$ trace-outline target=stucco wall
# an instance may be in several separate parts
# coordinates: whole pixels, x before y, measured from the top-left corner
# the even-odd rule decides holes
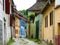
[[[42,37],[42,16],[44,15],[40,14],[39,15],[35,17],[35,24],[37,20],[38,22],[39,20],[39,39],[43,38]]]
[[[10,20],[9,15],[6,14],[3,10],[3,0],[0,0],[0,19],[2,22],[2,28],[3,30],[2,31],[3,35],[2,39],[3,37],[3,45],[4,43],[4,39],[5,41],[6,42],[9,40],[10,36],[11,32],[10,34],[10,29],[9,20],[9,18]],[[4,16],[6,20],[6,30],[4,28]],[[6,31],[5,33],[4,31],[4,29]],[[5,34],[5,38],[4,36]]]
[[[6,38],[7,42],[11,37],[11,33],[10,24],[10,16],[7,14],[5,14],[6,24]]]
[[[58,23],[60,23],[60,7],[56,9],[55,10],[55,35],[58,35]]]
[[[53,25],[50,26],[50,12],[52,12],[53,11],[54,12],[54,6],[53,5],[51,5],[48,8],[46,8],[46,10],[43,12],[42,31],[43,34],[42,34],[42,38],[46,41],[48,40],[49,43],[51,39],[53,43],[53,36],[55,36],[53,35],[54,28],[53,25],[55,24],[53,23]],[[45,17],[48,16],[48,27],[45,27]],[[53,17],[54,18],[54,17]],[[54,21],[53,22],[54,22]]]
[[[26,23],[27,27],[26,25],[26,35],[28,39],[29,37],[29,23]]]
[[[35,38],[36,26],[35,21],[34,19],[34,23],[30,23],[30,36],[27,37],[31,37]],[[28,15],[32,14],[32,13],[36,14],[34,12],[30,11],[28,11]],[[29,25],[28,23],[28,27],[29,29]],[[29,33],[29,30],[28,31]]]
[[[42,15],[40,13],[39,15],[35,17],[35,19],[34,23],[30,23],[30,37],[33,36],[33,38],[36,38],[36,21],[39,21],[39,39],[43,38],[42,37],[42,31],[41,33],[42,29]]]
[[[55,19],[55,23],[53,24],[55,24],[54,29],[55,27],[55,45],[60,45],[60,7],[56,7],[58,8],[55,8],[55,17],[54,15]]]
[[[34,23],[30,23],[30,37],[34,36],[32,37],[35,38],[36,26],[36,24]]]
[[[0,0],[0,19],[2,22],[2,33],[3,45],[4,43],[4,21],[3,20],[4,16],[3,11],[3,7],[2,2],[4,1]]]
[[[18,37],[20,37],[20,19],[16,17],[15,18],[15,31],[17,31],[17,34],[14,34]]]
[[[35,17],[34,23],[30,23],[30,37],[33,36],[33,38],[36,38],[36,21],[39,21],[39,39],[43,38],[42,37],[42,31],[41,33],[42,29],[42,15],[40,13],[39,15]],[[28,14],[29,15],[30,14],[35,12],[33,12],[29,11]]]

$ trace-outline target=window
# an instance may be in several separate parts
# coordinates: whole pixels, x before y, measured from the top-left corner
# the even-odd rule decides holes
[[[50,25],[53,25],[53,10],[50,14]]]
[[[45,19],[45,27],[48,27],[48,16],[46,16]]]

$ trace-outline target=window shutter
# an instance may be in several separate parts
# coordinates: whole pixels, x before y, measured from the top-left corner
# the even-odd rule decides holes
[[[10,5],[9,0],[5,0],[5,12],[8,14],[10,14]]]

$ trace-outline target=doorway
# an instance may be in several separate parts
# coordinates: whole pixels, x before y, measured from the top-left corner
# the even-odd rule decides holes
[[[60,22],[58,25],[58,35],[60,35]]]
[[[36,39],[40,38],[39,37],[39,21],[36,21]]]
[[[58,23],[58,33],[57,37],[58,37],[56,41],[58,45],[60,45],[60,23]]]

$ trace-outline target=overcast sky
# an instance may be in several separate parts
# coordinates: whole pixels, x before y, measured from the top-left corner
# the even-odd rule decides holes
[[[55,6],[60,5],[60,0],[56,0],[55,2]]]
[[[36,0],[14,0],[14,2],[16,6],[17,10],[22,10],[30,8],[32,5],[36,3]]]

